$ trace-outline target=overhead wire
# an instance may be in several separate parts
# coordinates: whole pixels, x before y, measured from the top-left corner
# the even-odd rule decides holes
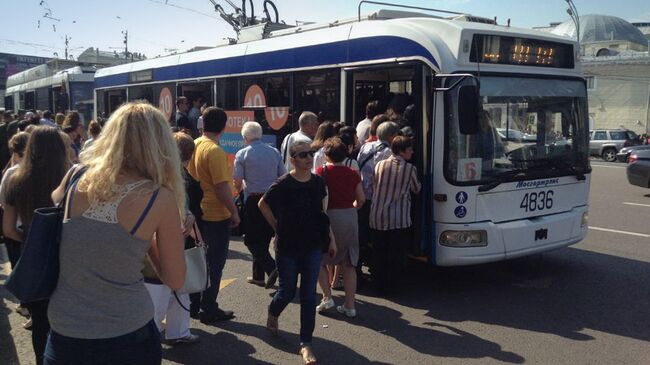
[[[168,6],[187,11],[214,19],[220,19],[220,18],[213,15],[190,8],[177,5],[169,2],[170,1],[150,0],[146,0],[146,1],[154,3],[165,6]]]

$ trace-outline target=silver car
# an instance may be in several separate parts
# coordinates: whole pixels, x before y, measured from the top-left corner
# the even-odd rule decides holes
[[[600,156],[606,161],[611,162],[616,161],[618,151],[624,147],[633,144],[637,139],[637,135],[632,131],[618,129],[620,130],[596,130],[590,131],[590,145],[589,143],[590,154]]]

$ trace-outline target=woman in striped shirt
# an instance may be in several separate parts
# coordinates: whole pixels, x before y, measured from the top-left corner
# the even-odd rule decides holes
[[[374,245],[373,254],[374,258],[371,270],[374,282],[380,292],[389,293],[395,290],[394,283],[402,268],[405,258],[405,250],[411,237],[411,194],[418,194],[422,186],[418,180],[416,167],[407,162],[413,156],[413,139],[402,136],[396,136],[391,143],[392,154],[388,159],[381,161],[376,165],[373,180],[374,189],[371,203],[369,224],[372,231],[372,240]]]

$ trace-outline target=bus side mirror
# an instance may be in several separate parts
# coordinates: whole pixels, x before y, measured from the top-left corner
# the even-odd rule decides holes
[[[461,134],[470,135],[478,134],[479,129],[478,117],[479,105],[479,100],[478,89],[476,85],[464,85],[459,87],[458,96],[458,108],[459,126]]]

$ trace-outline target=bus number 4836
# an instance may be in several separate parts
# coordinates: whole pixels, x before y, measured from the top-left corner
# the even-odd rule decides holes
[[[525,194],[520,204],[520,208],[524,209],[526,213],[527,212],[531,212],[551,209],[553,206],[553,190],[549,190],[547,191],[533,192]]]

